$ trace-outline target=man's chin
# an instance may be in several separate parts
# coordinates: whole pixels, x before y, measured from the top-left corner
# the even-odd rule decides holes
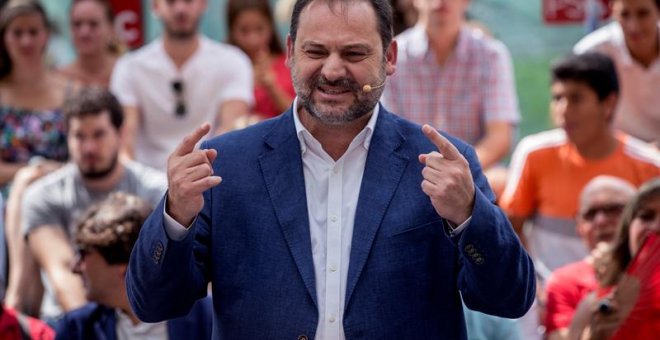
[[[80,173],[83,178],[88,179],[96,180],[105,178],[109,176],[113,169],[109,167],[109,169],[102,170],[96,169],[81,169]]]
[[[174,39],[181,40],[187,40],[192,38],[197,34],[197,30],[196,27],[192,27],[194,28],[168,28],[167,30],[168,36]]]

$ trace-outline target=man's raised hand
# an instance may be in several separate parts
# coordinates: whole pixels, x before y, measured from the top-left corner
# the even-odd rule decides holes
[[[441,135],[438,131],[427,124],[421,128],[427,138],[437,147],[438,151],[419,155],[419,161],[425,166],[422,172],[423,177],[422,190],[430,197],[432,204],[439,215],[455,225],[460,225],[472,215],[475,190],[468,162],[450,141]]]
[[[217,155],[217,151],[213,149],[203,150],[195,150],[195,146],[210,130],[210,125],[205,123],[194,131],[191,135],[186,136],[169,157],[167,168],[168,185],[167,204],[166,210],[169,215],[182,225],[188,227],[203,208],[203,192],[221,183],[221,177],[213,175],[213,169],[212,165]]]

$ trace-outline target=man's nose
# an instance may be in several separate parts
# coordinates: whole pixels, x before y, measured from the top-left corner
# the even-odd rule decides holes
[[[81,142],[81,149],[83,153],[94,152],[96,151],[98,147],[96,142],[91,138]]]
[[[332,53],[328,57],[324,62],[321,72],[324,77],[330,81],[332,81],[344,78],[346,75],[346,68],[344,62],[340,56],[336,54]]]

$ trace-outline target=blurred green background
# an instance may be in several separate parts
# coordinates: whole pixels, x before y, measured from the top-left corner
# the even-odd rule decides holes
[[[486,25],[492,32],[495,37],[503,41],[509,48],[513,56],[519,100],[522,118],[519,134],[520,137],[546,129],[550,126],[548,115],[549,91],[549,79],[548,70],[551,60],[570,51],[572,47],[585,33],[582,25],[549,26],[543,23],[541,12],[541,0],[472,0],[469,17]],[[68,15],[70,0],[42,0],[61,33],[61,37],[53,45],[52,49],[57,55],[57,63],[66,63],[74,57],[68,41]],[[224,40],[226,34],[224,5],[226,0],[209,0],[209,6],[202,22],[202,29],[205,34],[217,40]],[[161,32],[160,24],[151,11],[151,0],[141,0],[144,12],[145,26],[145,38],[148,42]],[[281,35],[286,35],[286,25],[281,25]],[[271,0],[273,4],[277,1]]]

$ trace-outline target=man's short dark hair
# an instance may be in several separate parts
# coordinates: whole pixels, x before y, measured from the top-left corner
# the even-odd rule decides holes
[[[83,250],[94,249],[99,252],[108,264],[127,264],[133,247],[138,237],[141,226],[152,211],[152,207],[145,201],[139,197],[121,192],[111,193],[105,200],[90,207],[84,214],[76,230],[75,241],[79,248]]]
[[[84,88],[77,93],[68,98],[63,105],[63,111],[66,118],[67,129],[72,118],[80,118],[92,115],[100,115],[105,109],[109,113],[111,122],[114,127],[119,131],[122,125],[124,117],[122,108],[116,97],[108,90],[104,88],[96,86],[92,86]]]
[[[582,54],[570,54],[553,63],[551,70],[552,78],[552,83],[559,82],[572,81],[586,84],[595,91],[600,101],[602,101],[610,95],[619,93],[619,83],[615,67],[613,61],[607,56],[603,54],[595,52],[590,52]]]
[[[294,45],[296,40],[300,14],[308,5],[315,1],[322,1],[326,2],[328,6],[333,6],[335,3],[344,4],[351,2],[364,1],[368,1],[372,6],[375,12],[377,21],[377,29],[379,33],[383,47],[383,52],[385,52],[393,39],[393,11],[390,2],[387,0],[297,0],[293,8],[289,34]]]

